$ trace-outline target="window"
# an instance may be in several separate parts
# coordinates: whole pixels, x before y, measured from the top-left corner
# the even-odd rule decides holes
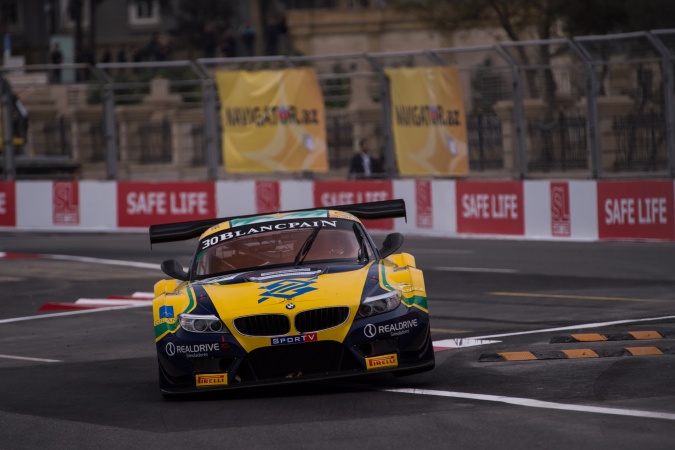
[[[134,0],[129,3],[129,23],[132,25],[155,25],[160,23],[160,15],[159,0]]]
[[[73,10],[70,7],[70,3],[73,2],[74,4],[74,0],[68,0],[60,2],[61,11],[61,15],[60,13],[62,27],[69,29],[73,29],[76,25],[75,15]],[[88,27],[89,23],[89,14],[90,0],[79,0],[82,5],[81,12],[81,22],[83,27]]]
[[[0,0],[0,26],[5,26],[10,27],[18,25],[19,21],[19,11],[18,0]]]

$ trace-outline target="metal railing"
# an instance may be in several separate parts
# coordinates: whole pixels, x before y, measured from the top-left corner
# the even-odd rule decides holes
[[[504,42],[493,45],[410,52],[285,57],[221,58],[163,62],[51,65],[0,68],[0,93],[3,155],[3,178],[16,178],[15,157],[61,157],[81,165],[80,177],[134,178],[133,165],[151,166],[177,177],[218,178],[223,164],[221,119],[214,77],[217,70],[254,70],[306,66],[315,68],[325,101],[328,156],[331,177],[343,175],[360,138],[369,137],[374,156],[385,161],[386,176],[397,177],[391,117],[391,98],[385,68],[453,65],[459,72],[467,123],[470,175],[485,172],[494,177],[519,179],[556,174],[586,178],[608,178],[628,176],[675,177],[675,29],[657,31],[524,42]],[[26,141],[14,150],[12,95],[18,95],[28,111],[30,124]]]

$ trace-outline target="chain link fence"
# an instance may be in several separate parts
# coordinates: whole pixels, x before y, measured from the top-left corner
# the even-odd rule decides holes
[[[675,68],[675,29],[647,32],[538,41],[500,43],[495,45],[401,53],[355,54],[316,56],[203,59],[192,61],[31,66],[0,69],[1,85],[2,162],[5,180],[26,174],[18,169],[28,161],[45,167],[40,176],[54,175],[98,179],[213,179],[229,177],[222,156],[222,128],[214,75],[219,70],[270,70],[291,67],[314,67],[323,93],[330,176],[344,177],[360,138],[369,138],[373,156],[381,161],[385,176],[397,176],[391,122],[389,88],[385,68],[394,67],[454,66],[459,73],[466,115],[470,177],[523,178],[558,176],[588,178],[612,178],[643,176],[675,177],[675,105],[673,75]],[[18,126],[17,98],[27,113],[27,127]],[[58,165],[77,168],[69,172]]]

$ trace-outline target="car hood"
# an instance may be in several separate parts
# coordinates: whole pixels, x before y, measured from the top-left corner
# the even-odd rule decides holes
[[[347,306],[351,309],[359,307],[371,264],[352,270],[334,273],[327,269],[314,267],[310,268],[281,270],[265,272],[253,272],[227,280],[223,280],[213,283],[200,283],[221,318],[229,318],[244,315],[288,312],[292,308],[297,312],[308,309],[331,306]],[[377,284],[376,278],[371,283]],[[294,305],[287,308],[288,303]]]

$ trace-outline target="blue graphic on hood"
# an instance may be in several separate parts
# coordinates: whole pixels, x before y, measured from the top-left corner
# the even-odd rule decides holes
[[[311,286],[316,282],[317,277],[309,279],[286,279],[271,283],[259,289],[263,290],[257,303],[261,303],[271,298],[278,298],[288,300],[312,291],[317,290],[317,288]]]

